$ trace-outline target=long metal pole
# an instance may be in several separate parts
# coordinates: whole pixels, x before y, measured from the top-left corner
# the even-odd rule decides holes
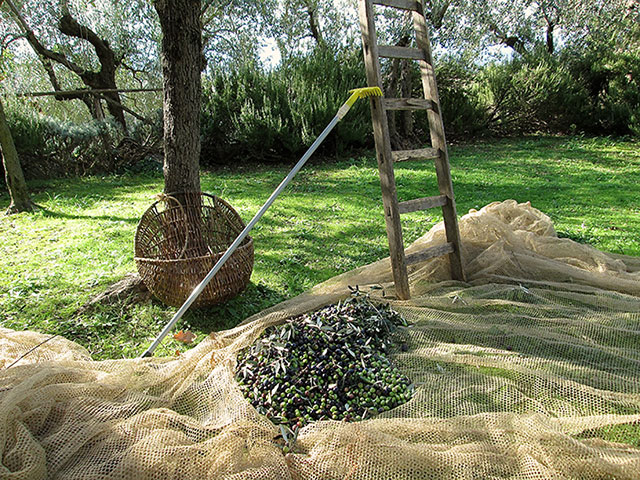
[[[342,110],[337,114],[294,167],[248,224],[230,246],[198,286],[197,286],[150,346],[140,357],[147,357],[151,356],[156,348],[202,292],[207,285],[237,248],[275,200],[305,164],[318,147],[325,139],[346,112]]]

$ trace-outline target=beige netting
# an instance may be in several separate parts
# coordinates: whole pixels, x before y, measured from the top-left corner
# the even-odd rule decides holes
[[[347,285],[376,286],[371,295],[393,296],[387,259],[335,278],[300,296],[253,317],[235,329],[215,334],[180,358],[92,362],[83,348],[59,338],[46,343],[13,367],[0,369],[0,479],[64,478],[75,479],[410,479],[640,479],[640,259],[607,254],[556,236],[549,218],[529,205],[510,201],[490,205],[461,219],[469,284],[447,282],[444,261],[434,259],[411,272],[412,300],[392,303],[413,324],[408,333],[409,351],[394,356],[398,367],[416,383],[413,400],[372,420],[355,423],[322,421],[303,428],[293,451],[285,456],[277,439],[278,429],[244,400],[234,381],[235,352],[252,342],[268,326],[288,316],[315,309],[348,295]],[[0,330],[0,367],[9,365],[15,358],[46,338],[35,333]],[[442,227],[436,227],[410,248],[442,241]]]

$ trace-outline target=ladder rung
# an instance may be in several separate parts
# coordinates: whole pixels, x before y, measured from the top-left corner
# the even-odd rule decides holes
[[[438,195],[440,196],[435,196],[416,199],[398,203],[400,214],[408,213],[425,210],[446,205],[447,201],[447,197],[444,195]]]
[[[426,99],[414,98],[384,98],[383,103],[386,110],[426,110],[431,109],[437,112],[437,107],[435,102]]]
[[[423,50],[415,48],[383,45],[378,47],[378,53],[380,57],[389,58],[411,59],[420,60],[425,60],[425,55]]]
[[[423,148],[425,149],[407,150],[393,151],[392,156],[393,162],[413,161],[420,160],[433,160],[439,158],[439,150],[434,148]]]
[[[412,11],[418,11],[419,6],[417,1],[403,0],[373,0],[374,4]]]
[[[453,253],[455,250],[453,243],[444,243],[446,244],[431,247],[422,251],[411,254],[406,256],[405,260],[407,265],[411,265],[423,262],[431,258],[442,256],[448,254]]]

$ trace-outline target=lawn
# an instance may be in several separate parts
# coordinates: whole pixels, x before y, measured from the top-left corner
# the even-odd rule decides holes
[[[77,315],[73,313],[91,297],[136,268],[133,261],[133,238],[138,219],[162,189],[161,173],[30,182],[30,187],[41,212],[0,218],[0,319],[2,326],[62,335],[85,345],[96,359],[138,356],[175,311],[156,302],[141,305],[104,307],[89,314]],[[529,201],[552,218],[559,234],[606,251],[640,256],[640,153],[637,142],[606,139],[533,137],[451,146],[451,164],[459,214],[501,200]],[[374,156],[370,154],[338,160],[315,159],[299,175],[254,230],[256,258],[251,284],[245,293],[222,306],[187,313],[178,328],[191,330],[201,338],[211,331],[228,328],[249,316],[338,274],[388,255],[379,184]],[[247,222],[286,174],[290,166],[243,165],[202,173],[202,189],[228,200]],[[396,172],[400,201],[436,194],[435,170],[430,163],[406,163],[397,165]],[[403,216],[407,245],[441,219],[435,210]],[[156,353],[170,356],[186,347],[168,338]],[[0,195],[0,209],[9,205],[6,192]]]

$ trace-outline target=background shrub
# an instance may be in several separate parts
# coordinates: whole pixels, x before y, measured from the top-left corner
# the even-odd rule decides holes
[[[155,120],[151,126],[138,121],[129,121],[129,133],[125,136],[117,124],[109,119],[102,121],[93,120],[83,123],[66,122],[50,116],[43,115],[29,102],[8,98],[6,108],[7,118],[24,173],[26,178],[54,178],[107,173],[121,173],[127,169],[140,170],[141,165],[149,166],[151,161],[154,165],[158,162],[149,158],[158,156],[162,134],[162,112],[157,112],[151,116]]]
[[[474,136],[481,136],[487,134],[490,110],[481,95],[481,84],[477,80],[480,68],[467,66],[454,59],[444,59],[437,64],[437,77],[443,120],[448,138],[468,138]],[[417,116],[417,121],[426,125],[426,113]],[[415,95],[422,95],[421,86]],[[420,86],[419,75],[416,82]]]
[[[478,66],[453,58],[441,58],[437,63],[438,83],[446,132],[451,140],[482,136],[510,136],[534,133],[612,135],[640,135],[640,58],[629,53],[599,46],[564,51],[553,57],[543,50],[527,56]],[[290,58],[272,70],[249,66],[213,73],[203,83],[201,165],[206,166],[252,161],[281,162],[300,156],[313,142],[333,117],[351,89],[366,84],[361,48],[348,48],[337,52],[318,47],[313,53]],[[157,169],[161,159],[162,120],[160,111],[145,114],[154,118],[152,126],[131,120],[127,137],[111,122],[70,123],[39,113],[35,104],[6,97],[6,112],[27,178],[44,178],[146,169]],[[321,154],[341,154],[373,146],[368,102],[357,103],[321,147]],[[429,135],[426,112],[416,112],[411,130],[412,139],[427,144]],[[412,85],[415,97],[423,94],[417,64],[413,64]],[[388,73],[389,64],[383,64],[383,76]]]
[[[485,104],[488,113],[487,127],[493,134],[508,135],[537,132],[556,133],[567,133],[571,130],[575,130],[577,124],[585,116],[585,107],[588,102],[588,93],[572,76],[569,70],[564,65],[549,58],[543,56],[532,61],[513,60],[508,63],[487,65],[480,74],[478,81],[481,101]]]
[[[350,89],[366,85],[362,56],[359,50],[353,49],[336,53],[320,48],[312,54],[293,58],[270,72],[248,67],[230,72],[220,72],[205,83],[203,90],[202,129],[203,138],[201,163],[205,165],[229,163],[247,160],[280,161],[300,154],[309,147],[334,116],[346,98]],[[347,120],[340,123],[321,147],[324,152],[339,151],[371,145],[371,128],[367,102],[358,102],[352,109]]]
[[[576,81],[583,85],[587,93],[588,114],[583,117],[580,124],[582,129],[593,134],[624,135],[640,135],[640,58],[630,52],[616,52],[616,48],[594,48],[578,52],[573,52],[566,56],[566,61]]]

